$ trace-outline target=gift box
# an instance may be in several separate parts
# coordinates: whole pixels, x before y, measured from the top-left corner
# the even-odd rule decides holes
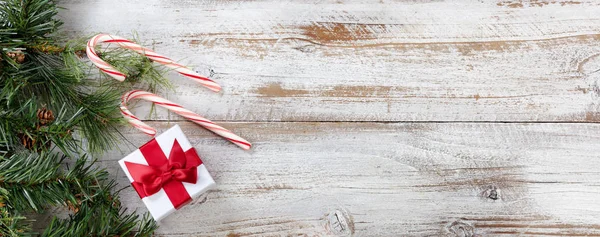
[[[120,160],[119,163],[130,181],[133,187],[149,210],[154,219],[158,221],[175,211],[215,186],[215,182],[203,164],[195,149],[189,142],[178,125],[171,128],[142,146],[137,150]]]

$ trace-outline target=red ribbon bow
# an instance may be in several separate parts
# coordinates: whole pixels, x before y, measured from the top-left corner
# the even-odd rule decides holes
[[[191,201],[191,197],[183,185],[183,182],[195,184],[197,181],[197,168],[202,162],[193,147],[184,152],[177,140],[175,139],[168,159],[154,138],[151,141],[139,148],[149,166],[128,162],[124,162],[133,180],[132,185],[141,198],[153,195],[163,189],[175,207],[178,208]]]

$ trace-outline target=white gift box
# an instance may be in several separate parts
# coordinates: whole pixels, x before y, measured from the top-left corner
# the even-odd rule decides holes
[[[191,199],[182,204],[178,204],[178,208],[173,204],[172,199],[180,199],[187,196],[181,194],[181,192],[172,192],[173,188],[167,191],[163,187],[157,192],[150,195],[143,195],[144,190],[140,191],[138,187],[134,187],[142,199],[142,200],[155,220],[159,221],[187,203],[215,186],[215,183],[204,164],[200,164],[196,169],[197,173],[196,183],[181,182],[174,180],[170,180],[165,182],[174,182],[181,183]],[[118,161],[119,163],[132,184],[141,184],[135,180],[129,170],[126,162],[140,165],[149,166],[148,162],[140,149],[144,149],[146,155],[154,153],[148,153],[148,148],[144,146],[154,146],[158,145],[164,154],[156,154],[160,157],[166,157],[168,160],[176,141],[185,153],[195,151],[178,125],[176,125],[169,129],[124,158]],[[153,152],[160,152],[156,146]],[[178,191],[184,191],[181,187]],[[178,186],[180,184],[172,184]]]

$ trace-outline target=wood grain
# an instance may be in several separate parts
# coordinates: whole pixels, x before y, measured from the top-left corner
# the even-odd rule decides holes
[[[197,149],[218,185],[216,189],[173,214],[162,222],[158,236],[238,236],[242,235],[277,236],[299,235],[304,236],[464,236],[543,235],[600,236],[600,226],[596,223],[600,216],[600,205],[597,200],[600,190],[599,154],[600,124],[511,124],[460,123],[444,124],[396,123],[231,123],[224,124],[254,142],[254,148],[248,152],[242,150],[191,123],[185,122],[179,124]],[[130,128],[123,128],[124,134],[132,143],[106,155],[100,164],[109,170],[123,187],[128,187],[127,180],[116,161],[147,141],[148,137]],[[122,192],[122,204],[144,213],[145,208],[131,187]],[[153,121],[154,126],[163,131],[174,125]]]
[[[392,1],[176,1],[121,1],[115,0],[93,1],[63,0],[60,4],[69,10],[61,15],[65,22],[65,32],[75,34],[105,32],[130,37],[135,31],[146,45],[154,46],[157,51],[191,65],[205,74],[215,73],[213,78],[225,87],[223,93],[215,94],[175,75],[171,75],[178,89],[160,93],[211,119],[233,121],[520,121],[561,121],[594,122],[600,121],[597,98],[600,90],[597,84],[600,66],[600,7],[597,1]],[[146,105],[136,111],[140,116],[153,120],[167,120],[174,117],[163,110],[151,116]]]
[[[162,222],[157,234],[163,236],[600,236],[599,171],[600,97],[600,2],[591,0],[403,1],[380,0],[288,1],[94,0],[61,0],[64,34],[77,35],[105,32],[130,37],[135,33],[149,46],[212,77],[225,88],[217,95],[173,74],[177,89],[160,94],[222,124],[255,144],[253,150],[245,152],[214,135],[163,110],[149,115],[149,105],[141,103],[134,111],[161,132],[178,122],[200,153],[219,186]],[[99,163],[113,174],[121,187],[128,187],[128,180],[115,162],[149,139],[129,126],[120,129],[129,142],[107,153]],[[123,204],[144,213],[145,207],[130,187],[121,194]]]

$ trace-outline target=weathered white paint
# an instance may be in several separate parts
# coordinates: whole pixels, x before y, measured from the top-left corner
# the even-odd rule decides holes
[[[232,122],[222,124],[255,144],[248,153],[192,124],[179,121],[218,184],[218,188],[165,219],[157,233],[162,236],[238,236],[242,235],[359,236],[532,236],[547,235],[600,236],[600,214],[599,132],[598,81],[600,74],[600,2],[560,0],[439,1],[183,1],[64,0],[59,3],[69,10],[62,13],[67,33],[80,35],[101,32],[130,36],[135,30],[141,39],[161,53],[194,66],[207,75],[210,69],[225,91],[217,95],[173,74],[176,90],[159,93],[211,119]],[[123,133],[132,143],[105,155],[101,162],[125,188],[128,181],[115,162],[149,139],[131,127],[123,127]],[[125,205],[143,212],[144,206],[130,187],[121,194]],[[137,108],[137,114],[151,120],[181,119],[162,110],[149,117],[147,104]],[[150,122],[161,131],[173,125],[166,122]],[[486,123],[488,122],[588,122],[592,123]]]
[[[512,124],[456,123],[444,124],[398,123],[225,123],[227,127],[247,137],[256,146],[250,151],[244,151],[189,122],[179,122],[180,126],[198,152],[217,183],[217,189],[163,220],[157,234],[162,236],[233,235],[341,235],[353,233],[358,236],[440,235],[470,229],[472,235],[487,236],[505,233],[513,235],[599,235],[600,203],[597,199],[600,194],[600,145],[600,124]],[[123,133],[132,143],[106,155],[100,164],[112,173],[123,188],[129,183],[116,161],[150,139],[132,128],[124,128]],[[121,194],[123,205],[143,211],[145,207],[131,187]],[[174,124],[151,122],[162,132]]]
[[[600,41],[600,7],[597,1],[264,1],[122,1],[118,0],[90,1],[63,0],[60,4],[69,10],[61,15],[66,22],[64,29],[75,34],[102,32],[131,36],[135,30],[146,45],[153,45],[158,52],[196,67],[207,75],[209,70],[216,72],[214,79],[224,86],[222,94],[215,94],[176,75],[171,76],[178,86],[175,91],[160,93],[213,120],[247,121],[598,121],[598,89]],[[169,118],[167,111],[160,110],[156,115],[148,118],[162,120]],[[141,115],[148,115],[146,107],[139,110]]]

